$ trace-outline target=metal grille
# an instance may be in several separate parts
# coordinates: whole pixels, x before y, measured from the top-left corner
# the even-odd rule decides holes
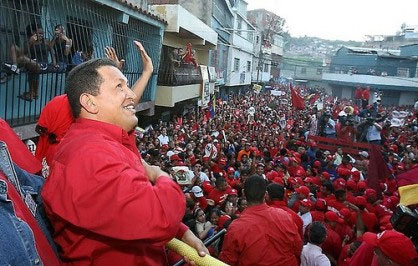
[[[154,100],[162,41],[162,32],[160,28],[139,20],[131,16],[124,15],[121,11],[90,1],[81,0],[0,0],[0,55],[1,73],[0,96],[0,116],[14,126],[35,123],[43,107],[52,98],[65,92],[65,78],[69,70],[76,64],[80,54],[84,56],[91,53],[93,58],[104,57],[104,46],[113,46],[116,50],[119,57],[126,60],[126,64],[123,70],[131,84],[138,79],[142,72],[142,65],[139,53],[133,43],[134,39],[141,41],[153,61],[155,71],[141,100],[142,102]],[[72,39],[73,44],[68,55],[57,56],[58,60],[66,63],[66,67],[56,69],[53,65],[52,55],[49,48],[48,42],[40,42],[38,46],[29,45],[28,39],[42,27],[45,40],[52,40],[55,35],[55,29],[56,25],[62,25],[68,38]],[[36,90],[37,98],[29,101],[17,97],[27,95],[34,96]],[[12,65],[18,65],[20,73],[16,74]],[[38,65],[38,69],[33,70],[33,65]]]

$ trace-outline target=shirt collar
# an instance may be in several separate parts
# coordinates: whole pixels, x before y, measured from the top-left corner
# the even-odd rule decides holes
[[[308,241],[307,246],[311,249],[315,249],[319,251],[320,252],[322,252],[322,248],[321,247],[316,245],[309,242]]]
[[[121,128],[115,125],[101,121],[84,118],[77,118],[77,119],[75,123],[79,126],[83,128],[88,128],[91,130],[99,131],[101,133],[109,137],[114,140],[123,144],[129,143],[130,136],[132,135],[134,131],[127,132]]]
[[[263,204],[258,204],[253,206],[247,207],[242,213],[242,214],[247,213],[256,212],[269,208],[269,206],[265,203],[261,203]]]

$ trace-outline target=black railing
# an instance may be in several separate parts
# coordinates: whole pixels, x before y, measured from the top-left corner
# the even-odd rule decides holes
[[[95,0],[0,0],[0,7],[0,112],[0,116],[13,126],[35,123],[43,107],[50,99],[65,92],[65,77],[73,66],[91,58],[97,58],[104,57],[104,47],[113,45],[119,57],[125,59],[126,63],[123,72],[131,83],[138,79],[142,72],[142,64],[139,53],[133,43],[134,39],[141,41],[153,61],[155,72],[145,91],[141,101],[151,101],[155,99],[155,95],[162,39],[162,29],[131,16],[129,17],[120,11],[106,6],[97,4]]]

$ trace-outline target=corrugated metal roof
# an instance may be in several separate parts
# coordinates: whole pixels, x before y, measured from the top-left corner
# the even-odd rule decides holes
[[[346,48],[353,52],[362,53],[369,53],[376,54],[380,56],[399,56],[400,54],[400,50],[396,50],[380,49],[375,48],[359,47],[350,47],[346,46]]]
[[[115,1],[123,4],[140,13],[152,18],[165,24],[166,25],[169,23],[163,18],[149,11],[144,9],[140,6],[135,3],[134,1],[130,0],[115,0]]]

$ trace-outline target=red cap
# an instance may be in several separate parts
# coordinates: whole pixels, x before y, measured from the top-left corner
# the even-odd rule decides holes
[[[336,178],[338,179],[334,180],[333,185],[335,190],[345,190],[346,186],[346,182],[345,179],[341,178]]]
[[[234,195],[238,196],[238,193],[236,189],[231,189],[229,193],[227,194],[230,195]]]
[[[184,162],[180,161],[176,161],[175,166],[186,166],[186,164]]]
[[[219,217],[218,222],[218,227],[219,229],[223,229],[224,228],[224,224],[229,220],[232,218],[231,217],[227,215],[223,215]]]
[[[270,181],[274,180],[276,177],[279,177],[279,175],[276,171],[272,170],[273,171],[269,171],[266,175],[267,179]]]
[[[344,219],[348,219],[350,218],[352,214],[350,210],[347,208],[343,208],[339,211],[340,213],[344,218]]]
[[[321,175],[326,179],[329,180],[330,178],[330,174],[328,172],[324,171],[324,173],[323,171]]]
[[[337,170],[339,176],[342,177],[350,176],[351,175],[351,171],[349,169],[340,167],[339,169],[338,167],[338,172]]]
[[[222,158],[217,162],[221,165],[226,165],[226,159],[224,158]]]
[[[357,183],[357,186],[358,190],[364,190],[368,187],[367,186],[366,182],[362,181],[361,181]]]
[[[296,183],[302,186],[304,185],[304,183],[301,177],[296,177],[295,179]]]
[[[228,167],[227,170],[228,173],[235,173],[235,169],[232,167]]]
[[[347,188],[349,188],[354,191],[357,189],[357,185],[355,181],[351,180],[349,180],[346,182]]]
[[[203,161],[205,162],[209,162],[210,161],[210,157],[205,156],[204,158],[203,156]]]
[[[308,177],[304,179],[304,182],[307,183],[313,183],[312,177]]]
[[[337,215],[338,214],[332,211],[327,211],[325,214],[325,219],[331,222],[344,223],[343,219],[342,219]]]
[[[373,189],[369,188],[365,190],[364,195],[367,198],[375,197],[377,196],[377,192]]]
[[[387,230],[377,234],[366,232],[363,236],[363,241],[375,247],[379,247],[379,248],[388,258],[397,263],[401,265],[413,265],[413,260],[418,258],[417,252],[411,240],[403,234],[394,230]]]
[[[319,168],[321,166],[321,162],[320,161],[316,161],[313,163],[313,167],[315,168]]]
[[[171,156],[170,159],[172,161],[181,161],[181,158],[176,154],[175,154]]]
[[[300,194],[302,194],[307,197],[309,196],[310,191],[308,187],[304,186],[300,186],[299,188],[295,189],[296,192]]]
[[[359,206],[360,207],[365,207],[367,203],[367,201],[365,197],[363,196],[357,196],[355,200],[355,205]]]
[[[302,199],[304,200],[300,200],[300,205],[311,208],[312,206],[312,202],[308,199]]]
[[[360,178],[360,173],[359,171],[356,171],[352,172],[352,178],[355,182],[359,182]]]
[[[325,200],[323,199],[318,199],[315,204],[315,209],[319,211],[325,211],[327,208],[327,204]]]

